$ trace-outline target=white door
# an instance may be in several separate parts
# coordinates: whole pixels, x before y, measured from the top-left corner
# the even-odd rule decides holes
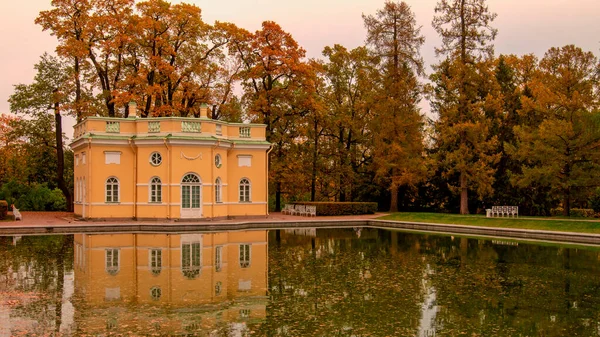
[[[181,182],[181,205],[180,218],[198,218],[202,217],[202,211],[201,207],[202,203],[202,187],[200,179],[196,174],[191,173],[184,176]]]

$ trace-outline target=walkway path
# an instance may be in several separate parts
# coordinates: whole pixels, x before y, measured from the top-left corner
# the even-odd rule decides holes
[[[285,215],[277,212],[272,213],[265,217],[239,217],[229,220],[211,220],[185,221],[179,222],[175,220],[137,221],[131,219],[127,220],[119,219],[120,220],[83,221],[75,219],[73,213],[65,212],[32,212],[25,211],[20,213],[22,213],[23,221],[0,221],[0,227],[18,227],[23,228],[72,226],[93,227],[98,226],[98,227],[110,225],[137,225],[148,224],[169,226],[170,225],[181,225],[188,224],[214,226],[221,224],[234,224],[242,222],[246,223],[285,222],[336,220],[362,220],[373,219],[387,215],[382,213],[354,216],[327,216],[307,217],[291,215]],[[13,214],[9,212],[9,218]]]

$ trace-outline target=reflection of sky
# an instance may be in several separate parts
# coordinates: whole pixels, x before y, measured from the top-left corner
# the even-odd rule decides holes
[[[419,324],[419,329],[418,336],[423,337],[436,336],[436,329],[435,320],[438,309],[436,302],[437,296],[435,288],[427,278],[434,273],[429,264],[428,263],[423,273],[422,290],[424,293],[423,302],[421,308],[421,318]]]
[[[74,292],[74,272],[66,272],[64,276],[64,287],[62,297],[61,324],[60,329],[60,333],[68,336],[71,332],[72,326],[74,322],[74,308],[71,302],[71,298]]]
[[[216,20],[232,22],[239,26],[252,31],[259,29],[262,21],[269,20],[277,22],[297,40],[307,51],[307,57],[320,57],[323,47],[337,43],[352,49],[362,44],[365,36],[361,14],[372,14],[383,5],[384,0],[313,0],[295,1],[261,0],[250,1],[246,0],[213,1],[205,0],[186,0],[202,8],[205,22],[211,23]],[[540,58],[549,47],[573,44],[598,55],[600,46],[600,25],[597,21],[597,15],[600,11],[600,0],[488,0],[489,8],[499,16],[493,24],[500,31],[495,43],[497,53],[508,53],[519,54],[534,53]],[[44,51],[53,52],[57,41],[33,22],[40,10],[50,9],[50,0],[28,0],[24,1],[0,1],[0,32],[3,38],[3,50],[0,54],[0,72],[3,76],[0,82],[0,113],[8,112],[9,107],[6,101],[12,92],[14,84],[31,82],[35,73],[33,66]],[[431,25],[436,0],[406,0],[415,13],[418,24],[423,26],[422,32],[426,37],[426,42],[421,52],[428,66],[436,62],[433,48],[441,43]],[[71,136],[72,121],[66,121],[66,135]],[[421,108],[429,110],[425,102]]]

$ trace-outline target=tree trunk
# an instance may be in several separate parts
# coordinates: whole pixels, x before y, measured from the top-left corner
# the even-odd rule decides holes
[[[396,184],[392,183],[392,185],[390,189],[391,195],[390,207],[389,212],[398,212],[398,187]]]
[[[281,210],[281,182],[277,181],[279,182],[276,182],[276,188],[275,205],[275,212],[280,212]]]
[[[567,189],[564,193],[563,206],[563,215],[566,216],[570,216],[570,191],[568,190]]]
[[[59,107],[59,103],[55,101],[54,105],[55,119],[55,129],[57,157],[57,183],[59,188],[65,196],[67,205],[67,211],[72,212],[73,210],[73,203],[72,196],[70,192],[64,179],[64,152],[62,138],[62,119],[60,113]]]
[[[468,203],[468,196],[467,179],[465,171],[461,171],[460,178],[460,187],[461,191],[460,198],[460,214],[469,214]]]
[[[319,141],[318,128],[318,124],[315,117],[314,124],[314,136],[315,134],[314,145],[312,162],[311,185],[311,201],[315,202],[316,192],[316,185],[317,167],[318,151]]]

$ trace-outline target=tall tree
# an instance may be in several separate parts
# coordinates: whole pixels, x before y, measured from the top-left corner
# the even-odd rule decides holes
[[[35,66],[37,73],[32,84],[20,84],[15,86],[15,92],[9,97],[10,108],[12,112],[26,114],[35,119],[42,119],[51,110],[54,115],[54,124],[55,136],[54,143],[48,143],[48,146],[52,147],[56,150],[57,166],[57,184],[67,200],[67,208],[70,212],[73,206],[72,199],[72,194],[65,179],[65,165],[62,126],[62,112],[61,103],[72,101],[72,88],[68,79],[70,71],[59,59],[45,53],[41,58],[40,62]]]
[[[84,71],[89,68],[87,62],[88,49],[86,41],[90,24],[90,17],[93,5],[91,1],[87,0],[52,0],[53,9],[40,12],[39,16],[36,18],[35,23],[41,25],[44,30],[49,30],[58,40],[57,53],[67,59],[72,66],[73,70],[70,75],[72,82],[74,82],[74,99],[72,103],[78,121],[89,114],[88,110],[91,106],[89,102],[91,94],[86,89],[82,82],[84,75]]]
[[[590,52],[585,52],[572,44],[559,48],[550,48],[539,64],[539,68],[531,82],[532,97],[523,99],[523,107],[521,111],[523,118],[532,119],[537,122],[514,127],[518,142],[512,149],[513,157],[523,161],[522,174],[515,177],[514,182],[519,186],[538,184],[550,187],[554,193],[561,196],[564,215],[569,216],[573,201],[587,201],[588,193],[600,185],[600,100],[597,95],[600,89],[598,74],[598,59]]]
[[[311,108],[310,92],[314,90],[314,83],[311,83],[311,67],[303,60],[305,52],[292,37],[274,22],[267,21],[262,23],[262,29],[254,33],[239,29],[232,38],[229,44],[230,51],[241,61],[243,68],[239,75],[242,83],[243,99],[247,114],[250,120],[266,125],[266,140],[275,144],[271,159],[272,175],[271,180],[275,186],[275,208],[278,212],[281,208],[281,199],[284,180],[282,168],[287,167],[293,167],[289,161],[294,157],[286,155],[288,151],[293,145],[292,139],[297,135],[297,125],[291,121],[306,114]]]
[[[377,176],[389,189],[391,194],[390,211],[395,212],[398,208],[398,190],[400,186],[414,186],[424,178],[426,173],[424,162],[423,119],[418,107],[422,91],[417,76],[423,74],[423,61],[419,51],[425,41],[420,32],[421,27],[417,26],[414,14],[405,2],[386,1],[383,9],[377,11],[375,16],[362,16],[367,30],[367,44],[372,52],[380,58],[379,67],[381,75],[380,81],[377,94],[376,116],[373,120],[372,129],[378,131],[373,133],[373,155]]]
[[[371,162],[371,154],[373,133],[370,128],[374,114],[373,104],[375,88],[373,84],[377,71],[377,57],[370,54],[366,47],[358,47],[352,50],[348,50],[339,44],[332,47],[325,47],[322,54],[329,59],[323,65],[323,87],[319,91],[326,113],[323,122],[323,132],[324,140],[321,152],[327,159],[323,172],[329,181],[322,192],[325,197],[334,197],[338,200],[343,201],[354,200],[357,196],[356,192],[361,184],[361,173],[366,165]]]
[[[435,72],[431,78],[436,85],[432,99],[432,108],[439,116],[435,126],[437,133],[435,142],[438,149],[439,161],[447,178],[453,178],[458,174],[460,198],[460,214],[468,214],[468,189],[476,189],[480,197],[491,191],[494,169],[489,165],[497,160],[495,144],[497,140],[489,134],[489,121],[484,110],[489,108],[488,95],[481,92],[478,84],[489,75],[480,62],[491,59],[493,52],[492,42],[498,31],[490,26],[497,14],[490,13],[484,0],[440,0],[435,8],[436,15],[431,23],[442,39],[442,45],[436,49],[436,54],[447,57],[434,68]]]

